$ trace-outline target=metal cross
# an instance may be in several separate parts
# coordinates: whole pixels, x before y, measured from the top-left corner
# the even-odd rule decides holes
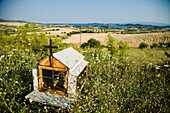
[[[52,46],[52,40],[50,38],[50,46],[43,46],[46,48],[50,48],[50,54],[49,58],[50,62],[50,67],[52,67],[53,63],[53,57],[52,52],[52,48],[59,48],[56,46]]]

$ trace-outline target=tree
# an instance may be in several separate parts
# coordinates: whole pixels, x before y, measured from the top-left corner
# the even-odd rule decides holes
[[[107,46],[108,50],[109,50],[111,55],[117,55],[121,57],[123,59],[124,59],[125,53],[125,51],[129,48],[127,43],[122,41],[119,42],[109,34],[107,37],[108,37]],[[118,46],[120,47],[115,47]]]
[[[112,55],[117,53],[118,51],[117,47],[116,46],[116,42],[118,41],[109,34],[107,37],[108,37],[107,46],[108,49]]]
[[[119,56],[124,57],[125,55],[125,50],[126,52],[129,47],[127,43],[127,42],[120,41],[118,44],[119,44]]]

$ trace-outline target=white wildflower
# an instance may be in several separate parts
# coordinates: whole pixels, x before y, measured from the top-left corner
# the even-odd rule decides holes
[[[155,69],[157,69],[157,70],[161,68],[159,67],[161,66],[155,65]]]
[[[164,67],[169,67],[169,65],[164,65]]]
[[[18,84],[18,81],[15,81],[16,84]]]
[[[152,63],[149,63],[149,65],[152,65]]]
[[[32,103],[32,101],[33,100],[29,99],[29,102]]]
[[[13,49],[15,51],[18,49]]]
[[[25,51],[29,51],[29,49],[25,49]]]
[[[26,61],[23,61],[25,60],[21,61],[23,63]]]
[[[9,56],[13,56],[11,55],[6,55]]]
[[[0,81],[3,81],[2,77],[1,79],[0,77]]]
[[[159,74],[157,75],[156,76],[156,77],[160,77],[160,74]]]
[[[4,55],[3,54],[0,58],[0,60],[6,56]]]
[[[45,107],[44,105],[44,109],[47,109],[46,105]]]

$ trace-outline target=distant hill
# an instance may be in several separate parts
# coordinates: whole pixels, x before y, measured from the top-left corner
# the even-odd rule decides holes
[[[26,22],[28,21],[20,20],[8,20],[0,19],[0,22]]]
[[[43,23],[39,22],[39,23],[47,25],[49,24],[62,25],[66,25],[81,26],[95,26],[102,27],[102,26],[106,27],[106,26],[114,28],[119,28],[134,27],[144,27],[148,28],[157,27],[161,27],[165,28],[170,29],[170,24],[159,23],[155,22],[139,22],[123,23]],[[10,20],[0,19],[0,22],[27,22],[29,21],[19,20]],[[36,23],[34,22],[29,22],[32,23]]]

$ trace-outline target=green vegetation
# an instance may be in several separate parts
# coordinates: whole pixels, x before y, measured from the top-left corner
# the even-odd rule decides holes
[[[96,33],[94,31],[86,30],[82,31],[73,31],[69,33],[66,34],[69,36],[70,36],[74,34],[87,33]]]
[[[143,42],[141,44],[140,42],[139,48],[142,49],[149,47],[147,46],[149,45]]]
[[[61,43],[61,40],[58,38],[47,36],[43,33],[37,34],[35,31],[31,34],[27,34],[27,31],[32,30],[31,26],[25,24],[25,26],[18,28],[17,35],[13,36],[0,35],[0,104],[1,107],[0,112],[107,112],[169,112],[169,98],[170,90],[169,92],[170,80],[169,76],[170,74],[170,63],[168,55],[165,54],[165,50],[153,48],[154,49],[147,48],[142,50],[137,48],[136,49],[128,48],[127,44],[123,42],[117,42],[114,38],[109,35],[108,38],[108,51],[104,51],[99,48],[90,48],[82,49],[75,45],[70,45]],[[76,102],[72,104],[70,109],[59,108],[52,106],[35,102],[29,103],[24,97],[33,90],[32,85],[33,81],[31,69],[36,66],[35,63],[49,55],[48,49],[44,49],[43,45],[48,45],[48,41],[49,37],[53,39],[53,45],[59,46],[59,49],[53,51],[56,52],[67,47],[71,46],[73,47],[84,55],[86,60],[89,62],[88,71],[88,79],[82,91],[79,96],[76,100]],[[94,39],[91,39],[90,44],[94,42]],[[169,51],[169,48],[166,48],[166,51]],[[119,54],[123,51],[123,55]]]
[[[87,43],[85,42],[81,44],[81,48],[89,48],[87,47],[93,48],[91,47],[95,48],[99,48],[101,46],[100,41],[97,41],[96,39],[90,38],[92,39],[89,39]]]
[[[112,55],[116,55],[122,58],[124,58],[125,54],[125,52],[128,48],[128,46],[126,42],[121,41],[119,42],[109,34],[108,37],[107,45],[108,51],[110,51],[111,56]]]
[[[155,42],[154,44],[149,47],[152,48],[157,48],[158,46],[157,42],[156,44]]]
[[[149,47],[152,48],[169,48],[170,46],[170,42],[166,43],[158,43],[160,44],[155,43]]]

